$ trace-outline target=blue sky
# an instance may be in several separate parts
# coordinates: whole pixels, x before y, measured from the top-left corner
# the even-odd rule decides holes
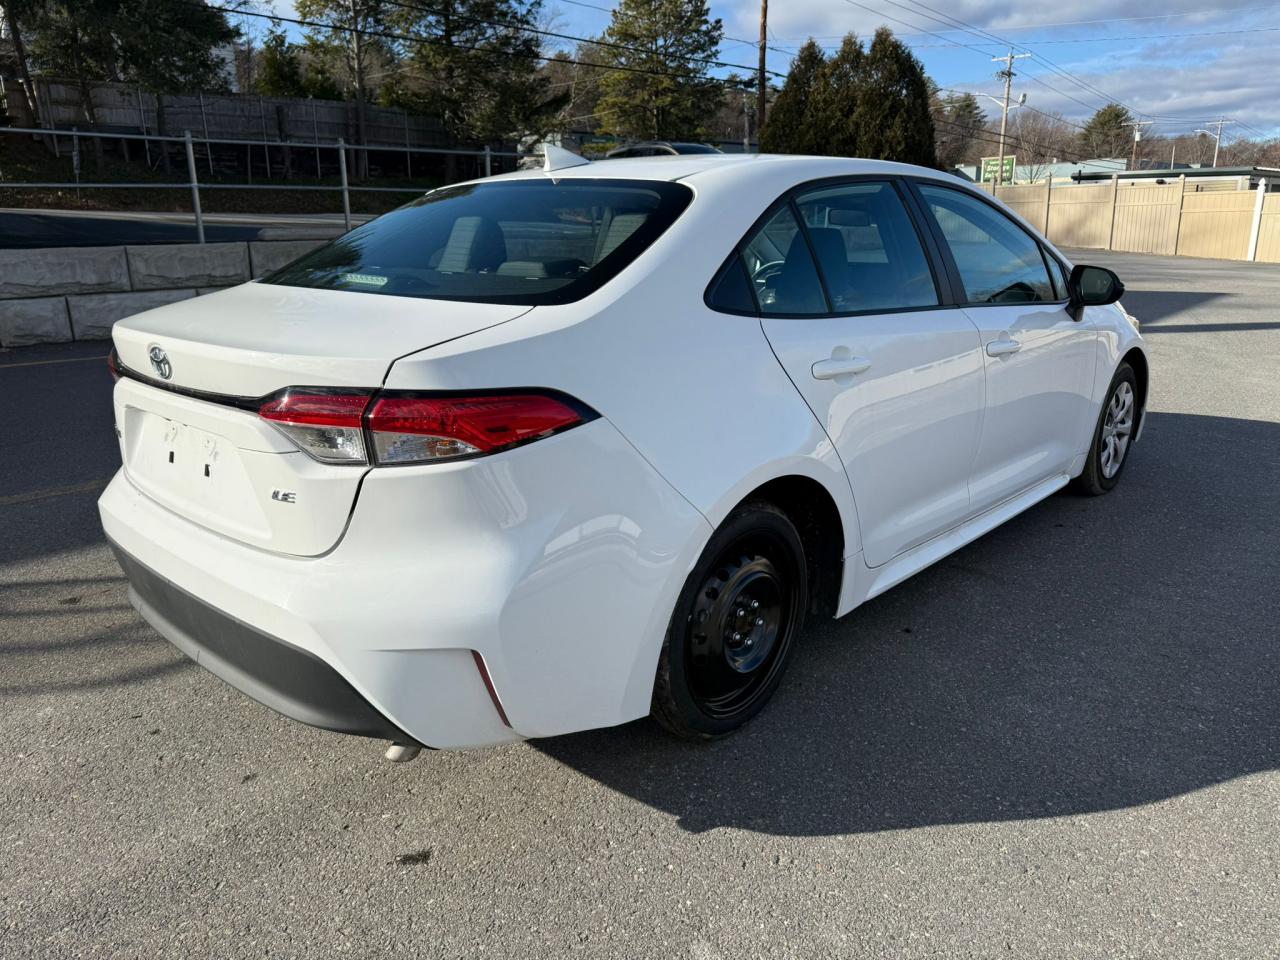
[[[1029,105],[1079,122],[1109,100],[1119,101],[1141,116],[1159,118],[1152,129],[1157,135],[1188,133],[1221,116],[1239,121],[1224,128],[1224,144],[1237,137],[1280,136],[1280,3],[1251,0],[1162,0],[1158,3],[1120,4],[1113,0],[790,0],[771,0],[768,68],[785,73],[797,46],[811,35],[830,48],[850,29],[866,37],[885,24],[909,44],[941,87],[995,95],[1001,91],[990,56],[1006,53],[1010,44],[1037,57],[1018,61],[1014,94],[1026,93]],[[723,60],[744,65],[755,64],[760,0],[711,0],[713,14],[724,21],[726,39],[720,51]],[[549,18],[558,32],[595,37],[608,25],[612,0],[545,0]],[[290,0],[274,0],[276,12],[291,14]],[[976,29],[962,29],[955,21],[963,21]]]

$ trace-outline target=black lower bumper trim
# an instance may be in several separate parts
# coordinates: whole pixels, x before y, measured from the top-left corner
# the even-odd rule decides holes
[[[168,640],[203,667],[253,699],[297,721],[326,730],[388,740],[410,745],[419,743],[379,712],[333,668],[314,654],[262,632],[200,600],[132,557],[109,539],[111,547],[130,584],[130,600],[145,619]]]

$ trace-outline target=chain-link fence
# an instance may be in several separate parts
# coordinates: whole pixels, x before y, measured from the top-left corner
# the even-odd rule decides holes
[[[188,190],[198,242],[205,243],[202,193],[214,190],[339,193],[345,225],[351,227],[352,193],[399,194],[408,198],[450,179],[468,179],[513,169],[523,154],[490,148],[400,147],[353,145],[340,138],[332,142],[287,140],[196,137],[188,130],[181,136],[38,128],[0,127],[0,135],[41,140],[56,158],[70,157],[73,177],[71,181],[13,180],[0,167],[0,190],[35,191],[138,190]],[[148,169],[158,169],[171,175],[159,181],[119,181],[83,178],[86,140],[98,147],[104,143],[116,144],[127,160],[133,145],[135,157],[144,158]],[[218,171],[229,169],[225,157],[232,151],[247,151],[247,165],[234,164],[233,169],[247,172],[246,180],[229,182],[218,177]],[[370,171],[385,175],[390,171],[402,184],[388,186],[369,181]],[[364,175],[357,180],[349,173],[358,166]],[[266,177],[253,182],[255,165]],[[439,172],[442,159],[451,175]],[[316,183],[298,182],[313,177]]]

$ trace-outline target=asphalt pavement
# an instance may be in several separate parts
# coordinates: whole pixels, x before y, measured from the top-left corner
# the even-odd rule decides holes
[[[1098,500],[1061,493],[843,619],[812,626],[774,703],[740,735],[708,746],[673,741],[651,722],[480,752],[427,754],[411,764],[386,764],[376,743],[314,731],[273,714],[194,666],[138,619],[98,527],[95,498],[117,464],[102,343],[0,351],[0,956],[222,957],[309,956],[736,958],[830,957],[1265,958],[1280,952],[1280,266],[1078,252],[1076,258],[1117,268],[1151,345],[1154,382],[1149,421],[1117,491]]]

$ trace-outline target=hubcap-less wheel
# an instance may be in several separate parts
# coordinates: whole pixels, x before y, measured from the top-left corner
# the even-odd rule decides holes
[[[785,553],[766,536],[744,537],[724,549],[698,592],[687,627],[686,659],[690,690],[698,707],[710,717],[727,719],[748,709],[769,685],[792,639],[794,614],[800,601],[795,588],[796,579],[786,567]]]
[[[1101,472],[1106,479],[1112,479],[1120,469],[1129,446],[1134,420],[1134,390],[1129,382],[1121,381],[1116,387],[1109,402],[1103,423],[1099,450]]]

